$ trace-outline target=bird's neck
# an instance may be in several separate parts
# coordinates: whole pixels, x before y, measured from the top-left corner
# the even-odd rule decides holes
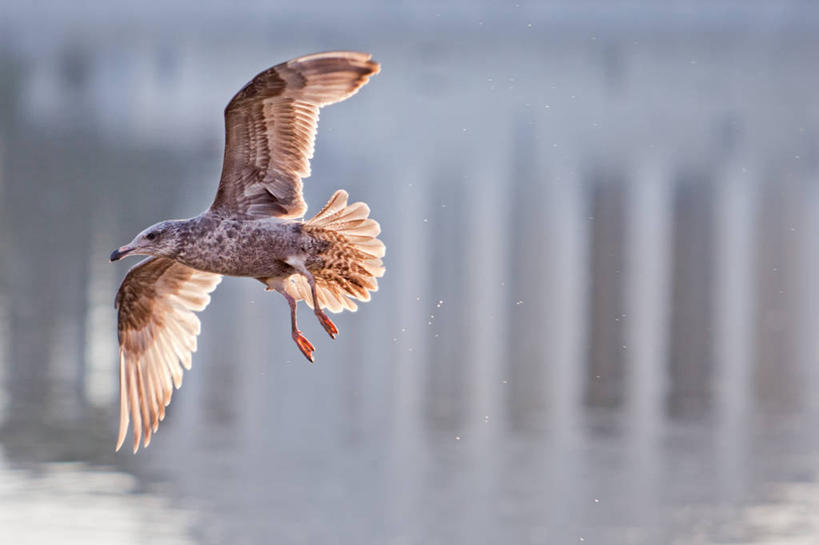
[[[175,245],[171,257],[181,263],[202,270],[208,270],[207,264],[202,262],[202,245],[212,242],[212,234],[219,224],[219,220],[204,213],[196,217],[185,220],[180,220],[175,227]]]

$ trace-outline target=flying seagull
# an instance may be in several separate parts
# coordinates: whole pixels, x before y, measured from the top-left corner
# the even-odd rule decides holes
[[[310,174],[319,109],[350,97],[380,70],[369,54],[343,51],[302,56],[260,72],[232,98],[225,110],[226,141],[222,174],[215,199],[209,209],[191,219],[162,221],[142,231],[132,241],[111,253],[111,262],[130,255],[150,255],[127,273],[117,293],[121,405],[117,451],[123,444],[131,418],[135,453],[143,437],[146,448],[164,415],[174,388],[181,387],[183,368],[189,370],[201,324],[194,312],[204,310],[223,275],[255,278],[284,297],[290,308],[292,338],[307,359],[314,362],[314,347],[298,329],[296,317],[297,301],[304,300],[333,339],[339,331],[324,311],[357,310],[355,300],[368,301],[383,273],[384,244],[378,238],[380,225],[369,217],[369,207],[363,202],[348,204],[348,193],[339,189],[312,219],[302,220],[307,208],[302,193],[302,179]]]

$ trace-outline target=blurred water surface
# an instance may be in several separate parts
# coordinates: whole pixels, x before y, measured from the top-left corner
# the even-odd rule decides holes
[[[819,341],[819,249],[819,15],[803,2],[685,3],[649,8],[623,3],[390,5],[362,2],[366,16],[329,3],[277,12],[262,3],[160,4],[120,7],[90,1],[53,7],[0,3],[0,189],[0,543],[393,543],[808,544],[819,536]],[[323,110],[312,177],[304,185],[313,212],[339,187],[370,204],[387,244],[387,272],[373,301],[336,319],[342,333],[335,342],[303,311],[300,326],[317,347],[317,365],[307,365],[289,338],[287,304],[254,281],[226,279],[204,313],[198,354],[152,445],[137,456],[113,452],[118,400],[113,292],[130,264],[107,264],[110,251],[156,220],[195,215],[210,203],[219,177],[223,107],[236,90],[262,68],[300,54],[338,48],[372,51],[384,70],[351,101]]]

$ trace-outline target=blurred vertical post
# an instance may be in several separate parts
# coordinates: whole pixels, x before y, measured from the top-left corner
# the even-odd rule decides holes
[[[118,352],[116,334],[116,321],[111,318],[116,315],[113,309],[113,295],[117,289],[115,277],[116,269],[109,264],[107,249],[116,247],[111,227],[115,221],[110,216],[112,208],[103,202],[92,212],[91,222],[93,226],[91,232],[86,299],[84,358],[84,388],[85,400],[94,406],[105,407],[112,403],[118,384],[117,380],[118,370]]]
[[[722,182],[715,195],[715,262],[716,272],[714,298],[715,302],[714,334],[715,338],[715,356],[718,363],[714,379],[717,385],[716,404],[719,445],[719,474],[723,491],[731,502],[744,497],[747,475],[743,474],[750,441],[748,433],[753,410],[751,381],[754,357],[753,353],[754,305],[754,252],[754,209],[756,205],[756,184],[747,161],[732,159],[717,171]]]
[[[628,178],[625,216],[624,312],[623,327],[626,361],[626,402],[630,455],[628,464],[631,487],[629,492],[634,501],[625,502],[632,517],[648,527],[662,515],[657,501],[662,495],[661,477],[663,469],[662,433],[665,425],[663,398],[667,387],[666,366],[667,357],[670,254],[670,198],[672,185],[667,154],[658,152],[639,159]]]
[[[551,325],[544,300],[555,280],[548,267],[551,255],[543,219],[549,218],[551,201],[546,194],[546,183],[539,175],[535,130],[529,119],[519,115],[514,126],[513,147],[509,172],[511,182],[508,251],[505,261],[508,268],[504,290],[507,295],[506,305],[509,310],[506,368],[507,385],[505,389],[507,407],[506,412],[510,427],[517,430],[524,429],[543,421],[551,401],[547,387],[549,363],[545,357]]]
[[[3,260],[0,260],[0,424],[4,423],[5,417],[6,401],[5,397],[6,387],[6,373],[9,363],[8,347],[9,339],[8,321],[9,317],[7,311],[9,303],[7,295],[7,273],[3,264]],[[5,178],[4,165],[5,144],[4,127],[0,124],[0,213],[0,250],[0,256],[6,256],[8,251],[6,237],[9,229],[4,223],[4,219],[7,215],[3,209],[6,201],[4,193],[4,182]],[[2,70],[2,64],[0,64],[0,74]]]
[[[628,356],[628,403],[631,421],[635,423],[634,430],[639,436],[637,442],[654,439],[662,426],[664,413],[662,405],[667,386],[666,367],[669,332],[670,242],[672,181],[667,159],[655,156],[645,159],[637,165],[628,189],[629,193],[627,213],[627,260],[626,264],[624,337]]]
[[[801,193],[803,197],[798,204],[799,208],[799,222],[794,226],[799,247],[799,259],[795,281],[800,290],[798,299],[799,303],[797,348],[800,368],[804,378],[803,392],[819,392],[819,339],[815,328],[819,321],[819,285],[816,281],[819,276],[819,245],[815,236],[819,231],[819,152],[814,152],[809,162],[809,169],[801,185]],[[819,409],[819,395],[805,395],[803,405],[813,417],[810,421],[814,421]]]
[[[437,179],[432,181],[429,215],[421,221],[429,239],[428,268],[427,277],[431,279],[429,289],[420,294],[425,316],[419,326],[426,330],[427,345],[425,399],[427,416],[433,429],[456,431],[464,426],[470,391],[471,364],[465,340],[470,337],[467,328],[469,317],[466,313],[468,297],[468,282],[466,276],[471,273],[464,266],[467,261],[466,241],[471,239],[471,233],[467,232],[471,201],[463,197],[470,189],[463,179],[464,175],[450,169],[448,164],[439,164]]]
[[[588,338],[585,395],[587,404],[591,406],[613,408],[621,406],[623,402],[625,381],[625,366],[624,321],[625,317],[623,272],[625,264],[625,240],[626,230],[625,211],[626,185],[619,168],[612,165],[602,165],[592,172],[589,183],[590,210],[589,285],[589,334]]]
[[[758,408],[772,412],[789,411],[800,407],[802,395],[802,377],[797,365],[797,335],[799,328],[796,321],[800,295],[797,290],[797,257],[800,233],[798,232],[800,203],[803,197],[802,185],[777,169],[766,172],[766,179],[761,183],[758,216],[757,236],[759,251],[757,255],[757,277],[758,309],[754,340],[756,360],[754,378],[755,392]]]
[[[667,406],[671,417],[696,418],[709,413],[712,405],[713,351],[713,262],[714,258],[713,237],[713,212],[714,190],[712,180],[700,170],[684,170],[676,181],[673,200],[672,280],[671,293],[671,334],[669,346],[669,371],[670,379]]]

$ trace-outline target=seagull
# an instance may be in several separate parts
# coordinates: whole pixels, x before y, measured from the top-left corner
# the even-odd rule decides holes
[[[311,363],[315,348],[297,327],[297,301],[304,300],[332,339],[339,331],[324,311],[357,310],[355,300],[368,301],[384,271],[385,246],[377,237],[381,231],[365,202],[348,203],[348,193],[338,190],[312,219],[302,220],[307,208],[302,192],[302,179],[309,176],[320,107],[350,98],[381,68],[367,53],[340,51],[302,56],[260,72],[233,97],[225,109],[226,137],[223,168],[215,199],[207,210],[190,219],[162,221],[143,230],[131,242],[111,252],[110,262],[132,255],[150,256],[129,270],[117,293],[120,388],[120,423],[116,449],[120,450],[133,419],[133,452],[137,453],[142,439],[146,448],[164,416],[174,390],[182,386],[183,368],[189,371],[201,324],[195,312],[203,310],[224,275],[255,278],[284,297],[290,310],[292,340]]]

